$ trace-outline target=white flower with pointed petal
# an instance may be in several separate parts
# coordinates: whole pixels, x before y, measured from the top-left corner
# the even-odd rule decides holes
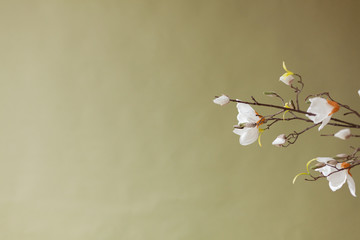
[[[287,69],[287,68],[284,61],[283,62],[283,69],[287,72],[285,73],[280,77],[280,81],[281,81],[287,85],[291,85],[294,79],[294,76],[293,78],[294,73],[288,70]]]
[[[335,191],[341,188],[344,184],[347,181],[350,192],[354,197],[356,197],[355,190],[355,183],[353,179],[349,169],[347,170],[343,170],[339,171],[338,169],[341,169],[350,167],[350,164],[346,162],[342,162],[344,163],[338,163],[336,164],[336,168],[331,166],[327,165],[321,168],[316,169],[315,171],[319,171],[320,172],[325,176],[326,176],[328,181],[329,181],[329,186],[332,191]],[[327,163],[328,161],[335,160],[332,158],[322,157],[318,157],[317,160],[318,162]]]
[[[225,95],[221,95],[221,96],[214,99],[213,101],[214,103],[222,106],[230,102],[230,101],[229,97]]]
[[[350,129],[346,128],[348,129],[343,129],[334,134],[334,136],[343,140],[345,140],[351,137],[351,133]]]
[[[305,115],[316,124],[322,122],[318,130],[320,131],[330,120],[333,114],[338,111],[340,107],[336,102],[326,99],[319,97],[315,97],[308,100],[311,102],[311,103],[308,109],[307,108],[307,112],[315,114],[315,116],[313,115],[307,115],[309,114]]]
[[[272,143],[272,145],[279,147],[283,146],[286,142],[286,138],[285,134],[282,134],[278,136]]]
[[[248,145],[254,142],[258,139],[259,135],[259,130],[258,126],[262,124],[264,120],[260,117],[250,105],[241,103],[237,104],[238,113],[237,117],[239,125],[244,125],[246,126],[241,129],[236,128],[232,131],[236,134],[241,136],[239,140],[241,145]]]

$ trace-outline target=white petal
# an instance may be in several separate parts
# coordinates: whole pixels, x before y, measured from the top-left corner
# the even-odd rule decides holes
[[[330,122],[331,116],[327,116],[322,122],[322,123],[318,129],[319,132],[321,130],[328,124],[329,120]]]
[[[360,97],[360,90],[358,90],[358,94]]]
[[[349,189],[351,193],[354,197],[356,197],[355,190],[355,183],[353,179],[350,175],[350,174],[347,173],[347,181]],[[346,169],[345,171],[347,171]]]
[[[327,177],[328,181],[329,181],[329,185],[332,191],[335,191],[341,188],[346,181],[347,177],[347,173],[345,169],[344,171],[341,171],[334,173]],[[341,168],[341,164],[340,163],[336,165],[339,169]]]
[[[316,169],[314,170],[320,172],[322,173],[322,175],[327,176],[331,173],[335,171],[336,169],[330,166],[324,166],[324,167]]]
[[[257,116],[255,111],[250,105],[241,103],[238,103],[237,105],[238,113],[237,117],[239,124],[248,122],[249,123],[255,123],[261,118]]]
[[[219,97],[214,99],[213,101],[214,103],[222,106],[230,102],[229,96],[228,98],[226,95],[222,95]]]
[[[327,157],[318,157],[316,158],[318,162],[325,163],[326,163],[331,160],[335,160],[333,158]]]
[[[344,140],[348,139],[351,135],[351,133],[350,129],[346,128],[348,129],[343,129],[334,134],[334,136],[343,140]]]
[[[244,130],[245,130],[243,134],[241,134],[240,139],[240,144],[246,146],[244,145],[248,145],[256,141],[258,137],[259,133],[258,128],[256,127],[252,128],[244,128]]]
[[[328,104],[326,99],[318,97],[313,98],[309,99],[311,103],[307,111],[308,112],[316,114],[315,116],[310,115],[306,115],[309,119],[313,121],[315,124],[321,122],[326,118],[327,118],[333,109],[333,106],[329,105],[331,104]]]
[[[295,78],[291,75],[289,75],[285,77],[283,76],[280,77],[280,81],[281,81],[287,85],[291,85],[294,79]]]
[[[238,135],[243,135],[241,134],[245,133],[246,130],[245,129],[241,129],[235,128],[233,131],[234,133]]]

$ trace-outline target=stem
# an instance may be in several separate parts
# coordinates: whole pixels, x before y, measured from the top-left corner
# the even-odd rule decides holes
[[[307,112],[305,111],[294,109],[288,108],[281,106],[274,105],[270,104],[266,104],[257,102],[251,102],[243,101],[235,99],[230,99],[231,102],[243,103],[245,104],[261,106],[275,108],[286,110],[294,112],[296,112],[313,116],[317,115],[316,114]],[[216,98],[219,96],[215,96]]]

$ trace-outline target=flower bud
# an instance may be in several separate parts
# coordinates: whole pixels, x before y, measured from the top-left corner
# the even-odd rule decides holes
[[[337,166],[336,165],[338,162],[335,160],[331,160],[326,163],[333,166]]]
[[[247,128],[252,128],[256,127],[256,123],[241,123],[238,125],[234,125],[233,127],[238,129],[242,129],[246,127]]]
[[[316,164],[312,167],[312,169],[316,169],[326,166],[326,164],[321,162]]]
[[[290,100],[289,104],[290,108],[295,109],[295,105],[293,101],[294,100]]]
[[[337,154],[336,157],[343,158],[349,157],[348,156],[348,154],[340,153],[342,154]]]
[[[334,136],[343,140],[345,140],[351,137],[351,133],[350,129],[346,128],[348,129],[343,129],[334,134]]]
[[[221,95],[221,96],[214,99],[213,101],[214,103],[222,106],[230,102],[230,101],[229,97],[225,95]]]
[[[263,94],[267,96],[272,97],[278,96],[278,94],[274,93],[276,92],[270,91],[268,92],[263,92]]]
[[[286,135],[284,134],[282,134],[278,136],[272,143],[272,145],[279,147],[283,146],[286,142]]]
[[[295,78],[291,75],[284,75],[280,77],[280,81],[281,81],[287,85],[291,85],[294,79]]]
[[[358,90],[358,94],[360,97],[360,90]]]

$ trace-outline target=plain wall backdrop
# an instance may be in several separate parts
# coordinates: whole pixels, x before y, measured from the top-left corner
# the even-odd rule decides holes
[[[0,162],[0,239],[5,240],[113,240],[163,240],[308,239],[358,239],[360,200],[351,196],[346,186],[333,194],[325,179],[310,183],[301,178],[292,186],[292,178],[304,169],[307,161],[318,156],[328,156],[351,151],[348,146],[360,143],[355,138],[347,142],[333,138],[321,138],[316,128],[302,136],[295,145],[283,150],[270,145],[280,133],[303,129],[303,125],[285,123],[262,135],[262,149],[256,143],[246,147],[241,146],[231,128],[236,122],[237,111],[234,104],[220,107],[212,103],[213,96],[225,93],[235,98],[249,100],[252,95],[260,101],[276,101],[261,94],[272,89],[288,98],[292,95],[289,87],[278,81],[283,72],[282,61],[286,61],[288,68],[302,75],[305,83],[304,96],[329,90],[334,98],[359,109],[359,81],[360,1],[311,0],[229,1],[171,1],[167,0],[105,1],[0,1]],[[352,169],[355,182],[360,187],[360,170]],[[339,130],[327,126],[322,133],[331,133]]]

